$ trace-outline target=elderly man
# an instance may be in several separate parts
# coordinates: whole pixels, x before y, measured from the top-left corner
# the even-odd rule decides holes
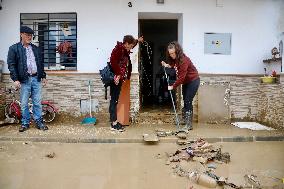
[[[42,114],[41,98],[41,94],[42,82],[44,86],[46,83],[46,75],[44,71],[44,66],[39,48],[31,43],[32,37],[34,31],[30,28],[26,26],[22,26],[20,29],[21,42],[17,43],[13,45],[9,48],[7,61],[10,72],[10,76],[13,81],[16,88],[21,90],[20,91],[21,111],[22,115],[21,126],[18,132],[24,132],[29,128],[30,120],[30,114],[28,104],[29,98],[31,97],[33,105],[33,117],[35,121],[37,128],[41,130],[46,130],[49,128],[43,123]]]

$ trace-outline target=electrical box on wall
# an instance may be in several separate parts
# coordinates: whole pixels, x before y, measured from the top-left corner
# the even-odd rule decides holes
[[[207,54],[213,54],[230,55],[231,53],[231,33],[205,33],[204,36],[204,53]]]

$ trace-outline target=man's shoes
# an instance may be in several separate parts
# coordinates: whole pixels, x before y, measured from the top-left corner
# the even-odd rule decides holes
[[[27,124],[22,124],[19,130],[19,132],[23,132],[29,129],[29,125]]]
[[[44,130],[42,131],[48,130],[48,127],[44,124],[42,120],[40,120],[36,122],[36,128],[40,130]]]
[[[45,124],[43,127],[37,127],[37,129],[45,131],[46,130],[48,130],[48,128]]]

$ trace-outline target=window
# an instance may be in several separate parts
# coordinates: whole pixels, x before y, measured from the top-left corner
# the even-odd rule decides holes
[[[77,13],[20,13],[20,24],[27,26],[33,29],[34,31],[33,43],[39,47],[41,51],[45,67],[45,70],[77,70]]]

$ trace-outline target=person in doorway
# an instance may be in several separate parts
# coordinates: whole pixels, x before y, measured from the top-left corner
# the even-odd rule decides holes
[[[176,70],[177,75],[177,79],[173,84],[168,86],[168,90],[172,90],[176,88],[180,85],[182,85],[182,92],[184,104],[183,112],[183,117],[185,124],[186,125],[184,129],[188,130],[192,130],[193,107],[192,104],[193,99],[197,92],[200,84],[200,80],[198,72],[196,68],[188,57],[183,53],[183,49],[179,43],[174,41],[174,42],[169,43],[166,53],[167,57],[168,65],[167,63],[163,61],[161,62],[162,66],[169,67],[174,67]]]
[[[168,102],[170,94],[169,93],[168,89],[168,85],[171,85],[175,82],[176,78],[176,72],[174,68],[169,68],[161,66],[158,74],[160,78],[160,83],[158,93],[158,99],[159,103],[166,102]],[[159,61],[159,63],[164,60],[166,59],[166,49],[167,47],[163,45],[159,49],[160,56]],[[173,100],[176,106],[176,91],[174,90],[172,90]],[[167,73],[168,78],[166,78],[166,75]],[[165,70],[166,72],[166,74],[165,75]],[[168,83],[169,81],[169,84]]]
[[[24,132],[29,128],[30,120],[30,115],[28,103],[30,96],[33,104],[33,117],[37,128],[41,130],[48,130],[48,128],[43,122],[42,114],[41,97],[41,92],[42,84],[46,86],[46,74],[44,71],[44,66],[39,48],[33,44],[31,42],[34,31],[30,28],[26,26],[22,26],[20,29],[20,33],[21,41],[9,47],[7,61],[11,79],[13,80],[15,85],[16,89],[20,89],[21,113],[22,117],[19,132]]]
[[[132,35],[127,35],[123,37],[123,42],[117,42],[117,43],[111,54],[110,60],[110,64],[113,71],[115,75],[114,80],[114,81],[110,86],[110,97],[111,95],[109,109],[111,125],[111,130],[116,130],[122,132],[126,129],[125,128],[122,124],[118,122],[117,117],[117,106],[122,84],[126,79],[130,79],[132,70],[132,66],[130,58],[130,50],[134,48],[137,44],[139,42],[143,42],[143,37],[138,38],[140,39],[135,39]]]
[[[158,93],[159,103],[164,102],[168,102],[169,98],[170,98],[169,96],[168,85],[173,85],[173,84],[176,80],[176,72],[174,68],[169,68],[167,67],[163,68],[162,65],[159,72],[160,82],[159,89]],[[172,90],[173,100],[176,106],[176,91],[174,90]],[[166,78],[165,70],[167,74],[167,77],[169,78]]]

